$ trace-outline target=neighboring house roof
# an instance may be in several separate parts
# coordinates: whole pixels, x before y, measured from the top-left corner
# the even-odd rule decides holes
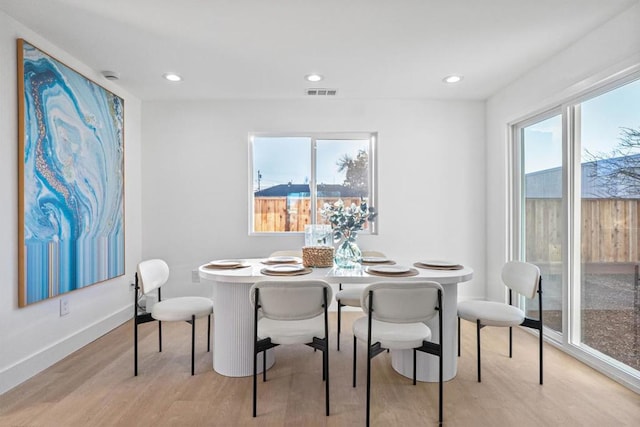
[[[310,189],[308,184],[296,184],[291,183],[287,184],[280,184],[254,192],[254,196],[259,197],[285,197],[298,196],[298,197],[310,194]],[[323,197],[358,197],[365,196],[366,192],[341,185],[331,184],[320,184],[317,186],[318,196]]]
[[[619,165],[622,158],[618,157],[582,163],[581,186],[581,198],[613,198],[640,199],[640,194],[635,190],[640,188],[640,184],[631,186],[625,185],[621,181],[619,185],[605,180],[603,175]],[[562,167],[558,167],[525,174],[526,198],[562,198]],[[636,159],[640,167],[640,153],[626,157],[625,165],[633,164]]]

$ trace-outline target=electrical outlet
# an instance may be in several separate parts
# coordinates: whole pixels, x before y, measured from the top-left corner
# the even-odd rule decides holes
[[[60,316],[64,316],[68,314],[69,314],[70,310],[69,304],[69,300],[66,298],[61,298],[60,301]]]
[[[200,282],[200,278],[198,270],[192,270],[192,282],[194,283],[198,283]]]

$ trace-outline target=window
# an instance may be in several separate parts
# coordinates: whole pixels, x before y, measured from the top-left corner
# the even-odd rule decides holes
[[[602,370],[630,384],[640,385],[640,98],[640,80],[628,80],[615,82],[568,101],[557,108],[513,125],[514,155],[514,256],[533,263],[541,268],[543,279],[543,299],[545,334],[565,348]],[[537,309],[536,301],[525,301],[526,310]]]
[[[562,116],[555,111],[549,116],[537,117],[533,123],[525,123],[519,129],[521,156],[521,163],[523,171],[521,209],[521,240],[524,259],[537,265],[541,270],[544,280],[543,304],[544,312],[543,320],[546,327],[558,332],[562,332],[562,278],[564,225],[562,219],[562,213],[566,200],[563,196],[562,186],[564,173],[562,150]],[[525,301],[528,316],[536,317],[538,312],[538,300],[534,299]]]
[[[319,212],[325,203],[332,203],[341,198],[346,204],[357,203],[365,199],[370,206],[375,206],[375,133],[347,133],[343,134],[304,134],[290,135],[256,134],[250,135],[250,213],[249,230],[251,234],[270,233],[304,232],[304,225],[326,223]],[[367,224],[366,230],[373,232],[373,224]]]
[[[579,172],[580,190],[576,195],[576,209],[580,211],[579,236],[581,249],[579,254],[580,264],[576,266],[575,301],[576,312],[574,319],[576,323],[574,341],[587,351],[610,357],[640,371],[640,308],[638,288],[638,267],[640,263],[638,223],[640,201],[640,80],[589,99],[575,106],[576,147],[580,147]]]

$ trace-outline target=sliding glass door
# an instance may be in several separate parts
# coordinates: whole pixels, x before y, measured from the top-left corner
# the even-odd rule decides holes
[[[562,149],[562,116],[558,113],[552,112],[550,117],[536,118],[533,123],[523,125],[519,130],[521,152],[522,188],[521,213],[522,229],[521,227],[522,258],[539,266],[544,278],[543,306],[544,310],[544,325],[555,331],[562,332],[563,295],[562,271],[563,259],[563,237],[566,229],[562,216],[565,199],[563,195],[563,179],[564,173]],[[526,309],[533,318],[538,314],[537,300],[526,300]]]
[[[538,265],[542,271],[545,334],[573,353],[585,355],[584,359],[616,377],[623,374],[640,385],[640,80],[628,79],[570,100],[554,109],[513,125],[514,161],[514,256]],[[523,306],[535,317],[536,301],[526,301]]]
[[[638,304],[638,281],[637,270],[640,262],[638,230],[640,215],[640,81],[636,81],[587,100],[575,106],[576,127],[576,142],[581,148],[580,176],[581,180],[579,203],[581,212],[580,233],[580,258],[579,309],[579,331],[574,338],[585,350],[597,352],[599,356],[606,356],[640,371],[639,344],[640,308]]]

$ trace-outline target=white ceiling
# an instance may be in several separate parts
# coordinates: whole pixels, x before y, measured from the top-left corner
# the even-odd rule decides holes
[[[141,99],[301,98],[308,87],[338,88],[338,98],[422,98],[485,99],[533,67],[562,50],[607,20],[640,1],[636,0],[230,0],[0,0],[0,9],[96,70],[114,70],[122,74],[118,84]],[[454,86],[442,84],[442,77],[454,73],[464,74],[464,81]],[[183,82],[170,84],[160,76],[167,71],[179,72],[184,78]],[[312,72],[323,74],[326,80],[313,84],[302,78]]]

